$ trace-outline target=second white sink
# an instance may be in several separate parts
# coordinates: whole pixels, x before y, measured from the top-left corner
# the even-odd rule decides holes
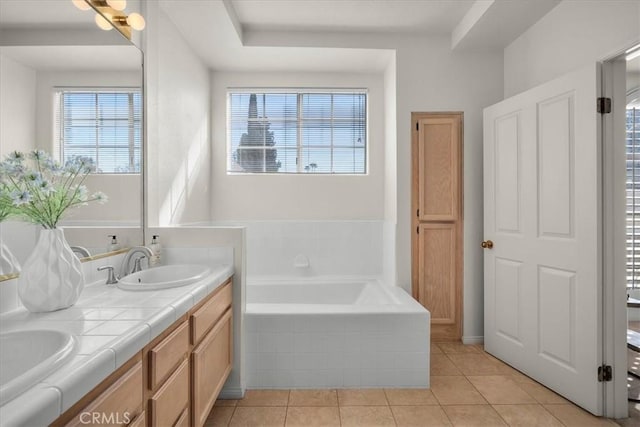
[[[208,266],[189,264],[182,264],[180,265],[171,265],[156,267],[140,271],[126,276],[120,279],[117,286],[123,290],[138,291],[153,290],[170,288],[184,286],[197,282],[210,274],[211,270]]]
[[[74,337],[67,333],[51,330],[23,330],[0,334],[0,406],[17,396],[50,374],[64,364],[74,355],[75,341]]]

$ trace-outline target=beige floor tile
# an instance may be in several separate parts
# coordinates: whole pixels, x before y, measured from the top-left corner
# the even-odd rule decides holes
[[[291,390],[289,398],[289,406],[300,406],[304,407],[317,406],[338,406],[337,394],[336,390]]]
[[[626,427],[636,427],[640,425],[640,403],[629,402],[629,417],[624,419],[618,419],[614,420],[621,426]]]
[[[434,395],[441,405],[463,405],[488,404],[482,396],[468,380],[462,376],[441,376],[441,377],[431,377],[431,390]]]
[[[245,407],[248,406],[288,406],[289,390],[248,390],[243,399],[239,400],[237,405]]]
[[[562,427],[562,424],[542,406],[538,404],[523,404],[519,405],[493,405],[493,407],[507,423],[509,426],[518,427]]]
[[[384,389],[389,405],[438,405],[438,402],[431,391],[427,389]]]
[[[518,383],[530,383],[537,384],[537,382],[523,373],[520,372],[516,370],[516,371],[511,374],[510,374],[513,380]]]
[[[501,375],[504,371],[500,369],[500,365],[494,361],[491,360],[483,354],[451,354],[447,355],[457,368],[461,370],[464,375]]]
[[[430,368],[431,376],[458,375],[462,375],[462,373],[452,362],[447,355],[441,354],[432,354],[431,357],[431,364]]]
[[[340,427],[340,420],[339,409],[337,406],[333,407],[312,407],[287,407],[286,427],[293,427],[320,426],[325,426]]]
[[[443,354],[443,353],[439,346],[435,343],[431,343],[430,346],[430,353],[431,355],[436,354]]]
[[[535,399],[518,386],[509,376],[471,376],[466,377],[490,404],[518,404],[537,403]]]
[[[496,411],[490,405],[455,405],[453,406],[447,406],[443,407],[446,414],[454,426],[466,426],[471,427],[482,426],[484,427],[503,426],[507,425]]]
[[[479,354],[480,352],[475,346],[471,345],[465,345],[460,342],[451,342],[449,343],[437,343],[437,346],[441,349],[443,353],[448,354],[469,354],[467,353],[475,354]]]
[[[339,406],[377,406],[388,405],[388,403],[384,391],[381,389],[339,389],[338,394]]]
[[[348,406],[344,407],[340,407],[341,426],[346,427],[377,427],[396,426],[391,410],[388,406],[369,406],[365,407],[361,406]]]
[[[530,395],[538,402],[542,404],[569,404],[569,402],[559,395],[545,387],[537,383],[530,382],[532,383],[518,383],[519,387],[521,388]]]
[[[565,426],[570,427],[604,426],[608,426],[612,425],[610,420],[603,418],[596,417],[591,414],[572,404],[562,404],[558,405],[543,405],[549,412],[562,422]]]
[[[238,400],[234,399],[217,399],[215,403],[215,406],[236,407]]]
[[[236,407],[229,426],[234,427],[280,427],[284,426],[287,408],[285,407]]]
[[[395,420],[398,427],[410,427],[445,426],[450,426],[451,424],[443,410],[440,406],[392,406],[391,408]]]
[[[214,406],[206,421],[204,425],[206,427],[217,427],[228,426],[235,409],[235,407],[225,406]]]

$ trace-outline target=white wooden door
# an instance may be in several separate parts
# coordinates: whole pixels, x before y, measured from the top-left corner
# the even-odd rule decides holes
[[[599,93],[599,70],[594,64],[491,106],[484,110],[484,239],[493,241],[493,249],[484,248],[485,286],[485,348],[489,352],[594,414],[602,415],[603,389],[596,376],[602,359],[601,260],[601,178],[600,117],[596,110],[596,100]]]

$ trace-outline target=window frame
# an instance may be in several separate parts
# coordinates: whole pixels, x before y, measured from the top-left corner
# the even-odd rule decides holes
[[[53,88],[54,94],[54,123],[55,131],[54,152],[56,152],[61,162],[64,162],[65,156],[65,143],[64,122],[65,118],[64,97],[64,93],[91,93],[98,97],[98,94],[121,93],[127,93],[129,98],[128,103],[129,108],[128,117],[128,122],[133,121],[133,124],[129,123],[128,128],[129,133],[128,138],[128,152],[129,166],[130,170],[125,172],[97,172],[100,166],[99,158],[95,158],[96,171],[90,174],[95,175],[142,175],[143,149],[144,143],[143,90],[142,86],[114,86],[104,87],[62,86],[57,86]],[[133,98],[136,94],[140,95],[140,101],[139,126],[140,130],[139,159],[140,166],[138,171],[133,170],[135,165],[135,153],[136,149],[135,138],[135,119],[134,102]],[[99,144],[97,137],[94,144],[85,144],[75,146],[82,149],[91,149],[96,150],[96,157],[98,157],[99,148],[120,148],[124,149],[124,147],[113,144]]]
[[[369,109],[369,88],[361,88],[347,87],[339,88],[315,87],[311,88],[303,87],[227,87],[226,92],[226,115],[225,119],[226,133],[226,157],[225,161],[226,175],[251,176],[258,176],[262,175],[271,176],[325,176],[360,177],[369,175]],[[365,141],[363,149],[364,153],[364,173],[344,173],[303,171],[303,162],[298,162],[297,172],[256,172],[231,170],[231,165],[233,154],[232,139],[230,122],[231,116],[231,96],[236,94],[294,94],[298,96],[296,104],[298,112],[296,122],[297,126],[296,145],[297,158],[300,159],[305,149],[316,148],[328,148],[324,145],[303,145],[303,124],[305,117],[301,118],[302,100],[304,94],[361,94],[365,96],[364,109],[364,129]],[[333,146],[333,136],[330,148],[332,163],[335,148],[353,148],[349,146]],[[307,120],[334,120],[333,115],[329,119],[305,119]],[[265,151],[270,147],[264,146]],[[251,150],[257,147],[250,147]]]

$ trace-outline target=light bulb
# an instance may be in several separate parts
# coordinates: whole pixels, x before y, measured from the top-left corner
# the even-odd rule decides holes
[[[98,27],[103,30],[107,31],[112,30],[112,26],[109,20],[111,16],[107,14],[105,14],[106,18],[100,14],[96,14],[95,17],[95,22]]]
[[[138,13],[131,13],[127,18],[126,20],[129,25],[135,30],[140,31],[144,29],[146,24],[144,19],[143,16]]]
[[[87,11],[87,10],[91,9],[91,7],[86,1],[82,0],[72,0],[72,2],[75,6],[77,8],[83,11]]]
[[[109,6],[115,10],[120,11],[124,10],[126,7],[126,0],[106,0],[106,2]]]

